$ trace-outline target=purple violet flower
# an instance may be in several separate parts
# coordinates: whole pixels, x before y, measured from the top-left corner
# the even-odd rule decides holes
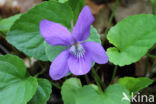
[[[51,64],[49,73],[52,79],[55,80],[61,79],[63,77],[70,71],[71,72],[75,75],[82,75],[87,74],[90,70],[92,66],[92,61],[93,61],[99,64],[104,64],[108,62],[108,56],[107,56],[105,51],[102,46],[98,43],[94,42],[85,42],[85,39],[86,41],[90,34],[91,23],[92,24],[94,20],[94,18],[88,6],[85,6],[81,12],[78,18],[78,20],[75,26],[72,31],[72,33],[65,27],[62,25],[45,19],[40,22],[40,32],[43,37],[46,41],[47,43],[53,46],[62,45],[67,47],[69,48],[65,50],[59,54]]]

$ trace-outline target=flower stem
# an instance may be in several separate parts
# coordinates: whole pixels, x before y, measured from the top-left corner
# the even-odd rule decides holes
[[[148,61],[149,63],[149,58],[147,57],[145,62],[144,71],[144,76],[146,77],[148,70],[148,63],[149,65]]]
[[[155,0],[150,0],[152,8],[152,14],[155,15]]]
[[[57,83],[51,82],[52,86],[53,86],[60,90],[61,88]]]
[[[148,57],[153,58],[155,59],[156,57],[156,55],[147,54]]]
[[[32,65],[31,63],[32,63],[31,59],[32,58],[28,56],[28,62],[31,69]]]
[[[42,68],[41,72],[38,73],[34,76],[37,77],[38,77],[38,76],[43,74],[46,70],[45,68]]]
[[[0,49],[7,54],[10,52],[4,47],[4,46],[0,44]]]
[[[116,0],[116,1],[113,8],[112,13],[108,22],[108,24],[104,33],[104,35],[103,42],[104,42],[106,38],[106,34],[107,34],[111,26],[115,13],[117,6],[119,2],[119,0]]]
[[[74,26],[73,19],[71,22],[71,30],[73,30]]]
[[[1,35],[4,39],[6,35],[6,33],[0,31],[0,37]]]
[[[116,75],[117,69],[117,65],[115,65],[113,72],[111,83],[111,85],[114,81]]]
[[[85,75],[85,78],[88,85],[90,83],[90,79],[89,79],[88,75]]]
[[[155,59],[151,68],[150,72],[150,76],[151,76],[154,68],[156,64],[156,59]]]
[[[100,82],[101,82],[99,77],[94,68],[91,69],[92,75],[92,76],[96,82],[97,85],[100,91],[103,92]]]

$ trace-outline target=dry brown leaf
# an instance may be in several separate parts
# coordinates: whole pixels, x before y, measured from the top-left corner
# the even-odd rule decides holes
[[[103,5],[98,5],[93,2],[89,0],[86,0],[86,4],[90,7],[93,14],[94,15],[98,14],[101,9],[105,7],[105,5],[101,4]]]

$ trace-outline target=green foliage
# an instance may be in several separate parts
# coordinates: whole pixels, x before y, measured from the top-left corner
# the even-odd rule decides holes
[[[108,39],[110,43],[111,43],[116,47],[109,48],[107,51],[107,53],[109,57],[109,61],[116,65],[122,66],[131,64],[132,63],[137,62],[141,57],[145,55],[150,48],[156,43],[156,21],[156,16],[148,14],[140,14],[142,15],[129,16],[128,18],[124,19],[115,26],[111,28],[111,29],[108,34],[107,39]]]
[[[29,104],[46,104],[46,103],[50,96],[51,92],[51,85],[49,81],[44,79],[38,79],[35,77],[30,76],[26,69],[26,68],[23,61],[21,59],[16,56],[10,55],[6,55],[4,56],[0,55],[0,104],[27,104],[29,101]]]
[[[0,20],[1,22],[2,18],[0,15]]]
[[[61,3],[64,3],[68,1],[69,0],[57,0]]]
[[[49,60],[52,61],[53,61],[58,54],[66,49],[68,49],[64,46],[52,46],[48,44],[45,42],[46,52],[46,54]],[[87,41],[94,41],[100,43],[101,43],[100,36],[97,32],[95,28],[92,26],[91,29],[91,33]]]
[[[56,56],[66,49],[68,49],[64,46],[52,46],[48,44],[45,42],[46,56],[47,54],[48,59],[52,62],[56,57]]]
[[[51,91],[52,87],[51,89],[51,84],[48,80],[44,79],[38,79],[38,85],[36,93],[28,104],[47,104],[48,99],[50,98]]]
[[[74,24],[75,24],[79,15],[79,14],[84,6],[85,6],[85,0],[57,0],[61,3],[67,3],[70,7],[71,5],[71,7],[73,11],[74,16],[73,20]]]
[[[123,96],[123,92],[129,96],[129,91],[123,86],[117,84],[109,86],[105,91],[104,93],[99,91],[97,87],[98,86],[92,85],[82,86],[79,79],[73,78],[72,78],[65,81],[62,87],[62,95],[64,102],[64,104],[122,104],[130,104],[130,102],[126,101],[122,101]]]
[[[0,22],[0,31],[3,32],[8,32],[13,24],[14,24],[15,21],[20,18],[21,14],[16,14],[18,15],[15,15],[5,19],[2,19]]]
[[[68,3],[60,3],[54,0],[52,0],[48,2],[44,2],[36,6],[21,16],[19,20],[17,20],[10,30],[7,35],[7,39],[9,43],[10,43],[18,49],[26,54],[26,55],[31,56],[39,60],[47,61],[48,59],[51,61],[53,61],[56,56],[61,52],[66,49],[65,47],[61,46],[52,46],[46,43],[44,39],[42,37],[39,31],[39,24],[41,20],[46,19],[47,19],[51,21],[59,23],[65,26],[70,30],[71,30],[71,21],[74,20],[72,19],[77,20],[77,17],[79,14],[84,5],[84,0],[72,1],[74,0],[68,0]],[[93,27],[91,29],[91,34],[88,40],[89,41],[95,41],[101,43],[100,38],[99,40],[99,35]],[[74,13],[74,18],[73,16]]]
[[[58,54],[67,48],[63,46],[52,46],[46,43],[42,37],[39,31],[39,25],[41,20],[45,19],[62,24],[70,30],[71,30],[71,21],[73,20],[75,24],[80,13],[85,4],[85,0],[52,0],[45,2],[41,3],[22,15],[16,15],[6,19],[0,20],[0,32],[8,32],[7,37],[8,42],[27,55],[35,58],[39,60],[47,61],[48,60],[53,61]],[[145,55],[148,51],[156,42],[156,16],[147,14],[142,14],[128,17],[120,22],[109,31],[107,37],[110,43],[111,43],[115,46],[108,49],[107,52],[110,62],[116,65],[122,66],[131,64],[138,61],[141,57]],[[30,75],[27,71],[23,61],[19,58],[15,56],[11,55],[6,55],[4,56],[0,55],[0,104],[46,104],[48,99],[50,98],[51,90],[51,85],[49,81],[45,79],[39,79]],[[153,80],[146,78],[139,78],[127,77],[119,79],[118,84],[111,85],[103,92],[100,91],[96,85],[92,84],[90,85],[82,86],[80,80],[76,78],[71,78],[65,81],[61,89],[62,99],[63,97],[64,104],[130,104],[129,101],[122,100],[124,92],[130,99],[130,92],[138,93],[137,92],[153,83]],[[93,41],[101,43],[100,36],[92,25],[91,29],[91,33],[87,41]]]
[[[68,0],[68,2],[67,2],[71,7],[73,11],[74,17],[73,19],[74,21],[73,20],[74,24],[75,24],[79,15],[79,14],[84,6],[85,6],[85,0]]]
[[[100,33],[99,35],[97,31],[92,25],[91,28],[90,35],[87,41],[89,41],[96,42],[101,44],[100,35]]]
[[[32,77],[26,72],[26,68],[23,61],[17,57],[12,55],[1,56],[0,54],[0,104],[26,104],[32,97],[35,93],[37,88],[37,79],[33,77]]]
[[[15,46],[15,47],[29,56],[32,56],[37,59],[42,60],[48,60],[48,59],[45,53],[44,39],[42,37],[39,31],[39,24],[41,20],[46,19],[59,23],[69,28],[70,28],[70,23],[73,17],[72,9],[66,4],[62,4],[52,0],[53,1],[44,2],[36,6],[21,16],[19,20],[17,20],[10,30],[7,35],[7,38],[8,42]]]
[[[148,78],[139,78],[127,77],[123,77],[125,78],[120,78],[118,81],[118,83],[124,86],[131,92],[136,93],[141,90],[147,87],[154,82],[154,81]]]
[[[61,92],[64,103],[65,104],[75,104],[75,98],[76,94],[82,86],[80,80],[76,78],[72,78],[67,80],[66,80],[63,85],[62,88]]]

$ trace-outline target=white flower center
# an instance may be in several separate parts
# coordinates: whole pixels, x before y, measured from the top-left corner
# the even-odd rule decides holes
[[[85,49],[84,48],[81,44],[77,43],[75,43],[75,44],[71,46],[70,51],[72,54],[78,58],[79,58],[83,57],[85,53]]]

